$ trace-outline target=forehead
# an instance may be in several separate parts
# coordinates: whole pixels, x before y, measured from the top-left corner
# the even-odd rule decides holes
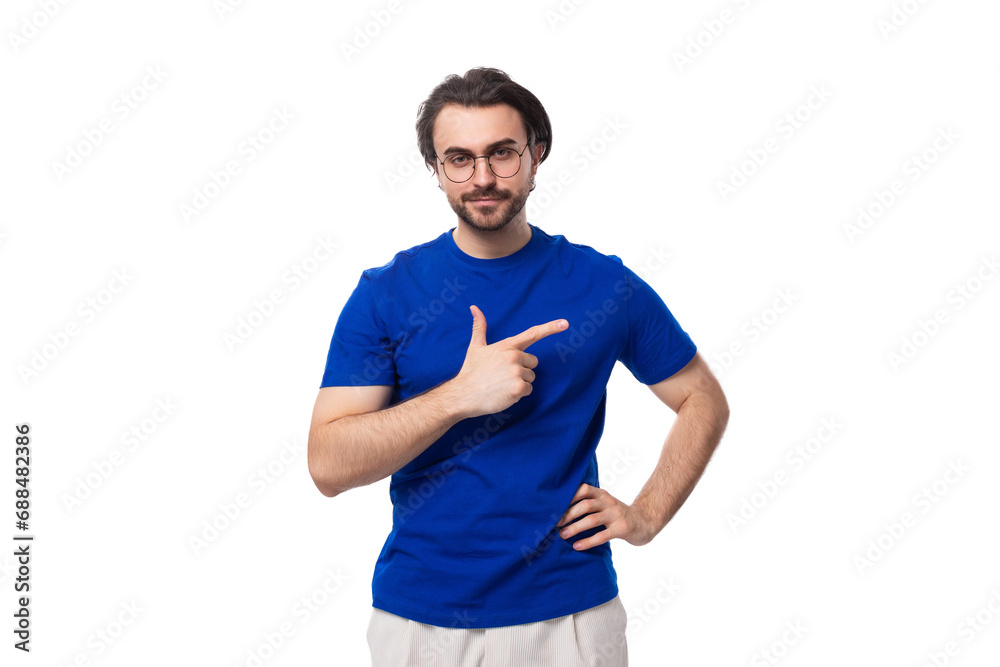
[[[474,150],[481,149],[495,141],[506,138],[512,138],[516,141],[525,141],[527,137],[523,122],[518,111],[506,103],[487,107],[466,107],[453,104],[445,104],[436,117],[433,132],[433,139],[436,150],[440,152],[450,147],[460,147]]]

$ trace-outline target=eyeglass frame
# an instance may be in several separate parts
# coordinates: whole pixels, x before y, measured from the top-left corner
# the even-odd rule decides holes
[[[465,155],[473,159],[473,170],[469,177],[461,181],[457,181],[451,178],[447,173],[445,161],[440,159],[435,153],[435,156],[442,165],[442,169],[449,180],[454,183],[466,183],[474,177],[476,168],[478,167],[478,159],[482,158],[486,159],[490,171],[498,178],[512,178],[518,174],[523,161],[522,157],[524,152],[531,144],[529,140],[520,152],[513,150],[519,156],[519,163],[518,170],[509,176],[501,176],[494,171],[490,162],[489,156],[486,155],[476,156],[467,155],[463,153],[454,153],[451,155]],[[494,150],[506,147],[504,146],[496,146]]]

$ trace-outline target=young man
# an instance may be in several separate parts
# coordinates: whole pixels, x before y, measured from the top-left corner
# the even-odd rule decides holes
[[[549,234],[527,221],[525,207],[538,167],[551,150],[551,123],[537,98],[497,69],[479,68],[446,78],[418,109],[418,146],[458,218],[456,226],[432,240],[397,253],[388,264],[363,271],[336,324],[310,430],[308,456],[310,475],[326,497],[389,477],[394,524],[376,563],[368,638],[374,665],[627,665],[626,618],[611,557],[610,539],[619,538],[638,546],[651,542],[686,500],[710,459],[728,421],[728,407],[720,386],[660,297],[618,258]],[[677,415],[652,477],[630,506],[599,487],[595,452],[604,427],[606,385],[617,360]]]

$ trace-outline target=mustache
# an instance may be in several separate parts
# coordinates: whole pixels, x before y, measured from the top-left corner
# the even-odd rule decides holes
[[[471,193],[465,197],[466,201],[477,199],[502,199],[507,198],[507,195],[495,190],[487,190],[487,191]]]

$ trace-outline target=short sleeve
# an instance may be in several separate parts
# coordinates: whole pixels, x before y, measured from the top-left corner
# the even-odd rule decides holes
[[[385,324],[378,311],[371,279],[364,271],[359,281],[339,315],[332,338],[321,387],[342,386],[396,385],[396,374],[392,345]]]
[[[639,382],[648,385],[655,384],[670,377],[681,369],[694,358],[697,349],[691,338],[681,327],[662,299],[651,286],[630,269],[623,265],[626,283],[626,305],[628,317],[628,330],[626,343],[619,359]]]

